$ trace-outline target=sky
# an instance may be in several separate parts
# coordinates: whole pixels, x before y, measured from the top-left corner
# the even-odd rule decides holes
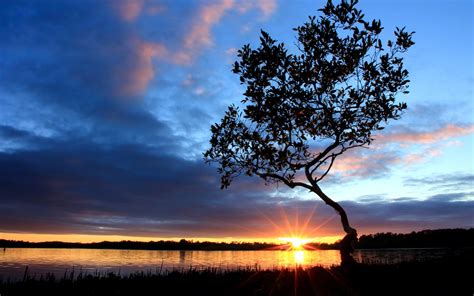
[[[244,88],[231,70],[238,49],[245,44],[258,45],[260,28],[295,50],[294,27],[301,25],[325,3],[319,0],[226,0],[204,1],[181,0],[39,1],[6,0],[1,2],[0,17],[0,216],[0,238],[36,241],[55,240],[74,241],[187,239],[225,241],[272,241],[280,237],[300,236],[329,242],[344,235],[337,214],[311,193],[268,184],[258,178],[240,177],[227,190],[221,190],[216,168],[204,163],[202,153],[209,147],[210,125],[220,120],[229,104],[240,104]],[[390,37],[397,25],[413,32],[415,44],[405,56],[405,66],[410,72],[410,94],[397,98],[408,103],[406,114],[377,135],[373,146],[342,155],[320,187],[346,209],[352,225],[362,234],[381,232],[409,232],[422,229],[474,227],[474,121],[473,2],[469,0],[382,0],[364,0],[358,6],[369,19],[380,19],[384,28],[383,36]]]

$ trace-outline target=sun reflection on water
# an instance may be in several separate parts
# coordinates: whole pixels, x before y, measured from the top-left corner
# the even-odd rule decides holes
[[[295,264],[300,265],[304,265],[305,261],[304,263],[305,256],[304,255],[304,251],[300,250],[301,251],[292,251],[294,252],[293,257],[294,255]]]
[[[169,270],[193,267],[200,268],[217,267],[225,269],[245,268],[251,266],[258,266],[263,269],[304,267],[305,268],[317,265],[328,266],[340,264],[340,255],[338,250],[320,250],[298,249],[246,251],[174,251],[122,250],[74,249],[56,249],[12,248],[0,253],[0,277],[22,278],[27,265],[30,272],[35,274],[54,273],[61,275],[67,270],[78,269],[85,272],[104,271],[119,271],[123,274],[134,272],[160,269]]]

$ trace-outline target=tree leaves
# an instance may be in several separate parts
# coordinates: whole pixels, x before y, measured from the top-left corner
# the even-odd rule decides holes
[[[246,87],[242,101],[243,110],[231,105],[220,122],[212,126],[211,148],[203,154],[207,162],[217,162],[223,188],[229,186],[233,178],[241,174],[257,175],[270,181],[289,183],[302,168],[311,169],[310,183],[319,181],[328,173],[327,157],[331,157],[331,166],[335,157],[352,148],[368,145],[373,141],[372,132],[383,129],[382,123],[398,119],[406,107],[406,103],[395,103],[395,96],[400,93],[408,93],[408,72],[403,66],[403,59],[399,56],[413,45],[412,33],[407,33],[404,28],[395,30],[395,41],[382,42],[379,36],[383,29],[380,20],[365,21],[362,12],[355,7],[357,1],[342,1],[336,6],[329,0],[319,17],[310,17],[306,23],[296,28],[298,53],[289,54],[283,43],[278,43],[265,31],[261,30],[260,45],[254,49],[247,44],[238,51],[239,60],[234,63],[232,70]],[[316,148],[315,143],[327,143],[327,147]]]

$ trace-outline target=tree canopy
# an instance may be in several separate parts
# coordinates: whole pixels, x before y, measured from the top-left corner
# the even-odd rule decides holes
[[[203,154],[208,162],[217,162],[223,188],[229,186],[234,178],[241,174],[256,175],[270,182],[282,182],[291,187],[302,186],[311,190],[327,175],[337,156],[352,148],[371,145],[374,131],[381,130],[388,121],[399,119],[407,104],[395,101],[398,93],[408,93],[408,72],[404,67],[402,55],[413,43],[412,38],[413,32],[406,32],[404,28],[396,28],[394,40],[383,41],[381,35],[383,28],[379,20],[366,21],[363,13],[356,8],[357,0],[351,0],[334,5],[331,0],[321,9],[319,17],[310,17],[303,25],[296,28],[296,53],[290,53],[284,43],[279,43],[265,31],[261,30],[260,45],[254,49],[248,44],[238,51],[238,59],[233,66],[233,72],[239,75],[241,84],[247,85],[241,107],[230,105],[220,123],[212,125],[211,148]],[[295,178],[298,172],[304,172],[308,183]]]

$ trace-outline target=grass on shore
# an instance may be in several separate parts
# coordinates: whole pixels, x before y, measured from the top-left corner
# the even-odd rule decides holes
[[[27,276],[21,281],[5,281],[0,284],[0,294],[4,296],[27,295],[178,295],[347,295],[474,295],[473,253],[471,252],[462,256],[424,262],[405,262],[397,264],[360,264],[350,269],[345,269],[340,266],[334,266],[329,268],[317,267],[305,269],[300,268],[290,269],[261,270],[257,268],[248,268],[232,270],[225,270],[217,268],[195,269],[167,272],[143,272],[122,276],[118,274],[68,274],[60,278],[50,275],[34,278]]]

